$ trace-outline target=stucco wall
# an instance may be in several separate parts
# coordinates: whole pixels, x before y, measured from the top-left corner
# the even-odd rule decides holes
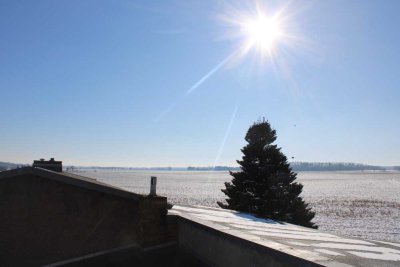
[[[13,266],[28,265],[35,266],[71,258],[103,250],[134,244],[141,246],[149,246],[165,242],[165,237],[166,198],[158,197],[153,198],[143,197],[136,200],[108,194],[30,174],[25,174],[11,177],[0,179],[0,259],[3,266]]]

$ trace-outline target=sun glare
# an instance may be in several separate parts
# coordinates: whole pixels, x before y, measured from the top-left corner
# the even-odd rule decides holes
[[[283,35],[282,29],[278,19],[275,17],[268,17],[260,14],[257,18],[251,19],[243,23],[243,31],[246,37],[247,41],[247,47],[249,48],[253,47],[263,52],[271,52],[271,51],[279,40]]]

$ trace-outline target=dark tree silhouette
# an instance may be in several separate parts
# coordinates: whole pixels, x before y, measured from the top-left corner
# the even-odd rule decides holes
[[[276,145],[272,144],[276,139],[276,131],[272,129],[268,121],[263,120],[253,124],[248,130],[245,139],[248,144],[242,148],[243,159],[236,162],[241,166],[241,171],[237,172],[229,172],[233,177],[232,181],[224,183],[226,188],[221,190],[227,195],[226,204],[218,202],[219,206],[223,208],[228,209],[251,213],[259,217],[287,222],[313,228],[318,228],[315,224],[311,222],[315,214],[302,199],[299,195],[302,193],[302,185],[294,181],[297,174],[293,172],[285,156]]]

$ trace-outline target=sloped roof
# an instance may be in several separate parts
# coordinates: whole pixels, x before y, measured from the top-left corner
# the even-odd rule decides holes
[[[56,172],[41,168],[35,167],[24,167],[21,168],[0,172],[0,180],[19,176],[24,175],[29,175],[37,176],[52,180],[86,189],[95,191],[120,197],[138,200],[146,196],[127,191],[120,188],[116,187],[100,182],[95,179],[82,176],[66,172]]]

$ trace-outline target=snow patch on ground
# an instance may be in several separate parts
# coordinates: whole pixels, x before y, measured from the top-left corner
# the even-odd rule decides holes
[[[371,259],[380,260],[399,261],[400,261],[400,256],[399,254],[385,253],[371,253],[365,252],[351,251],[347,251],[347,252],[356,256]]]
[[[375,244],[365,241],[361,240],[351,239],[337,237],[331,238],[333,237],[325,237],[309,235],[302,235],[295,233],[288,234],[284,233],[274,233],[266,231],[250,231],[250,233],[257,235],[284,238],[292,239],[305,240],[315,241],[334,242],[343,243],[358,244],[373,245]]]
[[[312,236],[329,237],[336,238],[336,236],[332,234],[324,233],[316,231],[300,231],[297,229],[292,229],[288,227],[276,228],[272,226],[265,227],[261,226],[256,227],[249,225],[243,224],[230,224],[231,226],[242,229],[250,230],[263,231],[279,233],[290,234],[296,233],[296,234],[308,236]]]
[[[329,250],[323,249],[315,249],[314,251],[329,255],[336,256],[346,256],[342,254],[341,253]]]
[[[388,245],[398,247],[400,247],[400,244],[399,243],[395,243],[382,241],[374,241],[377,242]]]
[[[313,244],[312,246],[316,247],[329,248],[333,248],[345,250],[357,250],[373,252],[388,253],[400,254],[400,250],[397,250],[385,247],[374,246],[374,244],[372,244],[373,246],[358,245],[348,244],[327,243],[319,243],[317,244]]]

